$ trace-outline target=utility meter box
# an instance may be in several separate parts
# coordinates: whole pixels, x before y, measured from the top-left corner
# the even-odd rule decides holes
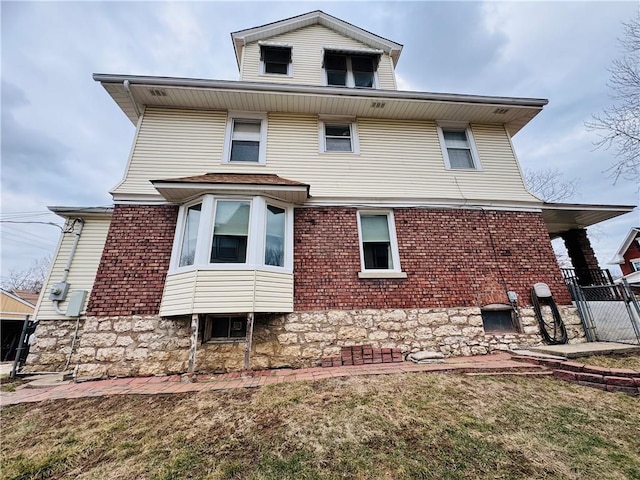
[[[62,301],[66,298],[69,287],[69,284],[66,282],[58,282],[60,283],[55,283],[52,287],[50,291],[49,299],[53,301]]]
[[[85,301],[87,295],[87,291],[83,290],[76,290],[71,292],[69,296],[69,300],[65,316],[70,317],[77,317],[81,314]]]

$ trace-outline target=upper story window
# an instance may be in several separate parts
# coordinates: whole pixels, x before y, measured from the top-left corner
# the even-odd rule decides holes
[[[640,259],[634,259],[630,260],[630,265],[633,272],[640,272]]]
[[[321,117],[319,121],[319,132],[320,152],[358,153],[359,149],[359,145],[357,131],[357,125],[355,119],[347,117],[329,117],[323,118]]]
[[[184,205],[180,208],[171,267],[175,270],[191,267],[202,269],[237,269],[262,267],[291,269],[293,260],[293,208],[285,204],[259,196],[253,197],[240,197],[205,195],[194,203]]]
[[[264,45],[260,45],[260,55],[263,74],[270,74],[291,76],[292,51],[291,47]]]
[[[438,125],[438,132],[446,167],[447,169],[464,170],[480,170],[481,166],[471,130],[468,125]]]
[[[331,52],[326,52],[324,58],[324,67],[327,85],[336,86],[375,88],[376,84],[376,72],[378,61],[378,57],[373,55],[362,55]]]
[[[264,164],[266,161],[266,143],[267,119],[266,114],[254,113],[229,113],[226,135],[224,158],[225,162],[251,163]]]

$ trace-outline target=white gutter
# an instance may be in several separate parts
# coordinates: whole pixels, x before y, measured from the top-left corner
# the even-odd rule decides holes
[[[98,82],[123,84],[130,95],[130,86],[169,87],[201,88],[251,92],[269,92],[332,95],[350,97],[356,97],[429,101],[459,103],[482,104],[501,106],[513,106],[541,108],[548,104],[548,99],[487,96],[458,94],[407,91],[329,87],[323,87],[304,85],[297,85],[236,81],[165,77],[131,76],[113,74],[93,74],[93,79]],[[136,110],[138,105],[134,104]]]

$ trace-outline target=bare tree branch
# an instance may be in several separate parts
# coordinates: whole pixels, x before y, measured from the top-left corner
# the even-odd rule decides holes
[[[24,290],[39,293],[43,287],[48,273],[51,262],[51,257],[47,256],[34,261],[31,266],[23,270],[10,270],[8,277],[2,281],[2,288],[9,291]]]
[[[622,58],[614,60],[610,69],[611,77],[608,85],[612,92],[613,105],[603,110],[602,114],[594,114],[591,121],[585,124],[588,130],[599,132],[599,139],[594,143],[597,148],[613,149],[617,161],[606,170],[614,180],[614,184],[621,178],[637,182],[640,178],[640,11],[637,17],[624,25],[624,37],[619,40],[624,52]]]
[[[526,184],[531,192],[542,199],[547,202],[560,202],[574,196],[579,186],[579,179],[575,178],[567,180],[563,179],[562,173],[557,169],[548,169],[538,171],[524,170],[524,179]]]

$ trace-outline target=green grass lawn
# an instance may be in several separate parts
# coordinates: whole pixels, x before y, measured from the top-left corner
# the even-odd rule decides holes
[[[333,479],[640,479],[640,399],[538,377],[471,377],[460,375],[401,374],[282,384],[255,389],[162,396],[120,396],[56,401],[3,408],[2,412],[1,479],[13,479]]]

